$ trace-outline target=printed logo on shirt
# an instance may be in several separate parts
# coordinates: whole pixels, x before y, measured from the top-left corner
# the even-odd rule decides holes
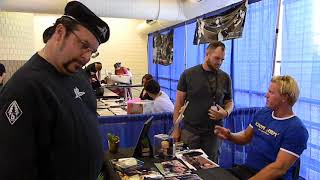
[[[79,88],[75,87],[74,90],[75,95],[75,99],[80,98],[82,101],[81,96],[82,96],[86,93],[84,92],[80,92]]]
[[[258,129],[258,130],[267,135],[270,135],[276,137],[280,134],[271,129],[266,127],[266,126],[263,125],[258,122],[256,122],[255,125]]]
[[[8,107],[5,113],[11,125],[13,125],[19,118],[22,114],[23,113],[18,104],[16,100],[14,100]]]

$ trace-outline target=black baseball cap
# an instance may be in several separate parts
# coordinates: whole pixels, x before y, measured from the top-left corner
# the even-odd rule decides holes
[[[108,24],[102,20],[102,19],[97,16],[87,7],[80,2],[76,1],[71,1],[67,3],[67,4],[64,11],[64,15],[61,17],[66,17],[71,19],[75,21],[86,28],[95,36],[99,43],[100,44],[105,43],[109,38],[110,34],[110,30]],[[47,37],[48,37],[50,33],[53,33],[53,25],[45,30],[43,35],[44,39],[45,42],[46,38]]]

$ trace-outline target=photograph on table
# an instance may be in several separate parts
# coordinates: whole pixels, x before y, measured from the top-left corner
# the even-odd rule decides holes
[[[154,180],[159,180],[164,179],[162,175],[154,169],[152,168],[141,168],[137,169],[125,172],[126,173],[118,171],[118,175],[119,175],[121,180],[133,179]]]
[[[194,39],[193,44],[195,45],[213,42],[214,41],[221,41],[233,39],[241,37],[244,26],[247,9],[248,5],[247,1],[243,1],[242,3],[222,13],[217,16],[208,17],[203,19],[198,19],[196,25]]]
[[[191,169],[199,170],[200,169],[206,169],[218,167],[217,164],[216,164],[207,158],[206,158],[202,156],[192,156],[194,157],[188,156],[183,156],[181,157],[183,161],[184,162],[185,162],[189,164],[193,167],[195,167]]]
[[[196,174],[190,174],[188,175],[184,175],[172,177],[165,178],[165,180],[201,180],[203,179]]]
[[[219,165],[209,159],[207,154],[201,149],[191,149],[193,150],[189,150],[178,152],[176,153],[176,157],[179,159],[191,170],[209,169],[212,168],[219,167]]]
[[[184,175],[191,174],[191,171],[182,163],[178,160],[173,160],[171,161],[167,161],[159,163],[155,163],[155,165],[164,176],[167,177],[179,176]]]

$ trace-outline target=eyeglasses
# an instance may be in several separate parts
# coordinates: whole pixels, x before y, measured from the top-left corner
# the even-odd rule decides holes
[[[78,40],[81,44],[81,49],[85,50],[85,53],[90,52],[91,54],[91,58],[96,58],[99,54],[100,53],[96,50],[92,49],[88,43],[89,42],[87,42],[83,40],[81,40],[81,38],[73,31],[70,32],[78,39]]]

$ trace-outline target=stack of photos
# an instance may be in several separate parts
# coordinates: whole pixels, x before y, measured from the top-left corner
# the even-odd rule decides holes
[[[127,173],[125,172],[130,172],[137,169],[141,168],[143,166],[144,162],[132,157],[131,158],[127,158],[115,159],[111,160],[112,163],[116,169],[122,172]]]
[[[170,161],[167,161],[159,163],[155,163],[155,165],[159,170],[165,177],[171,177],[178,176],[187,175],[191,174],[191,171],[183,164],[178,160],[174,160]]]
[[[188,175],[184,175],[180,176],[170,177],[165,178],[165,180],[201,180],[203,179],[196,174],[190,174]]]
[[[181,160],[187,165],[189,169],[193,170],[206,169],[212,168],[219,167],[219,165],[210,160],[206,154],[200,149],[195,149],[197,150],[192,150],[184,151],[177,153],[176,152],[176,157]]]

